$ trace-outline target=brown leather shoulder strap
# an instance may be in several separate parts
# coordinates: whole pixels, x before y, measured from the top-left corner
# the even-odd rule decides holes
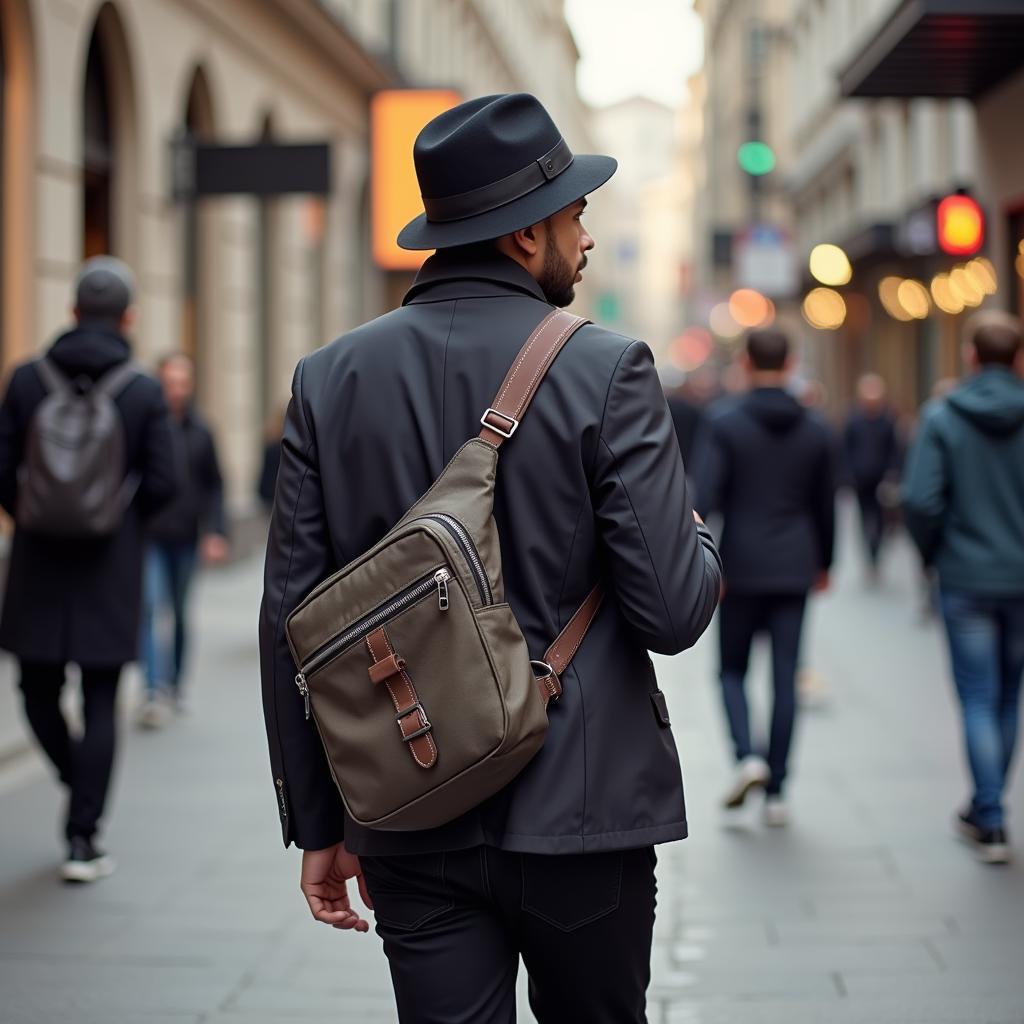
[[[511,367],[492,405],[481,418],[483,428],[478,436],[498,449],[505,440],[513,435],[552,362],[577,329],[590,321],[561,310],[555,310],[546,316],[530,335]]]
[[[562,691],[560,678],[571,662],[599,611],[605,595],[603,584],[597,584],[544,655],[543,662],[533,662],[535,670],[540,670],[537,674],[536,683],[545,705],[551,700],[557,700]]]

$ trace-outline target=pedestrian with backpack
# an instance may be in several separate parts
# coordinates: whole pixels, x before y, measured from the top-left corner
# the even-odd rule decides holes
[[[283,842],[303,848],[302,888],[314,918],[340,929],[368,930],[349,898],[347,882],[355,878],[389,958],[400,1021],[513,1021],[519,957],[530,973],[530,1003],[538,1021],[644,1021],[655,905],[655,845],[687,836],[681,775],[666,702],[647,652],[676,653],[695,643],[717,605],[722,570],[710,536],[692,513],[678,445],[649,347],[566,313],[595,242],[581,223],[588,195],[610,178],[617,164],[610,157],[573,155],[539,101],[521,93],[472,99],[435,118],[417,137],[414,155],[425,211],[398,236],[405,248],[438,251],[424,263],[401,307],[303,359],[296,370],[285,425],[268,548],[260,629],[264,709]]]
[[[167,412],[159,384],[130,363],[131,349],[125,333],[131,322],[132,276],[126,265],[109,257],[96,257],[83,264],[75,286],[75,327],[58,337],[43,357],[15,368],[0,409],[0,503],[16,522],[0,626],[0,645],[18,657],[25,710],[29,725],[69,794],[63,830],[69,847],[61,876],[71,882],[91,882],[113,870],[113,862],[94,842],[105,804],[114,758],[116,693],[122,666],[136,657],[139,637],[144,519],[175,495],[177,484]],[[81,681],[83,730],[73,737],[61,710],[60,699],[69,663],[79,667]]]

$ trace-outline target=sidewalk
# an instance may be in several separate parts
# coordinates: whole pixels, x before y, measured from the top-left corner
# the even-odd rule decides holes
[[[966,793],[954,707],[938,628],[918,623],[914,561],[903,547],[895,551],[879,591],[865,591],[853,564],[840,573],[834,593],[815,604],[806,662],[828,679],[830,702],[801,720],[792,775],[793,827],[769,832],[760,825],[756,806],[742,820],[724,823],[716,804],[728,777],[728,751],[713,673],[714,635],[680,659],[659,659],[659,674],[670,701],[687,784],[691,839],[659,850],[659,911],[649,1013],[652,1024],[1023,1024],[1024,870],[986,868],[951,838],[950,817]],[[153,1024],[316,1024],[394,1020],[387,971],[376,936],[337,933],[311,922],[298,889],[298,855],[281,847],[265,749],[255,651],[255,616],[261,587],[255,561],[202,577],[197,598],[196,682],[190,714],[159,733],[140,733],[125,725],[107,842],[121,865],[114,877],[89,888],[65,889],[57,882],[59,794],[34,753],[0,767],[0,1023]],[[1012,792],[1013,820],[1024,830],[1024,791],[1019,783]],[[765,690],[763,658],[758,664],[755,697]]]

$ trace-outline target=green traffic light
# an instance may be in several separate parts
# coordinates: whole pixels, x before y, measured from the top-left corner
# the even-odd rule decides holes
[[[738,163],[743,171],[753,176],[761,176],[770,172],[775,168],[776,162],[774,151],[767,144],[759,141],[751,141],[742,144],[739,148],[737,155]]]

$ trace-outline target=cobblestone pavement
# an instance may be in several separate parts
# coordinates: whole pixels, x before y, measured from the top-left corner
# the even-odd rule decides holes
[[[805,663],[825,681],[825,700],[800,720],[793,768],[791,828],[766,830],[755,806],[729,820],[716,808],[730,766],[713,670],[713,635],[687,655],[658,663],[663,687],[669,694],[687,782],[691,839],[660,850],[659,916],[649,1009],[651,1024],[1021,1024],[1024,1020],[1024,869],[984,867],[951,838],[950,816],[965,794],[957,725],[939,629],[920,620],[914,563],[905,547],[897,544],[879,589],[864,588],[850,543],[834,592],[815,603]],[[59,795],[35,753],[9,758],[0,766],[0,1020],[6,1024],[172,1024],[312,1024],[393,1020],[386,965],[375,937],[337,933],[309,921],[297,888],[298,854],[281,849],[265,753],[254,644],[260,566],[254,561],[204,577],[198,590],[195,682],[190,713],[159,732],[140,733],[126,724],[107,839],[121,866],[113,877],[88,888],[66,889],[57,882]],[[1010,797],[1017,822],[1024,822],[1024,792],[1019,784]],[[766,693],[763,658],[754,672],[754,698]],[[129,684],[124,699],[126,720],[135,695]]]

